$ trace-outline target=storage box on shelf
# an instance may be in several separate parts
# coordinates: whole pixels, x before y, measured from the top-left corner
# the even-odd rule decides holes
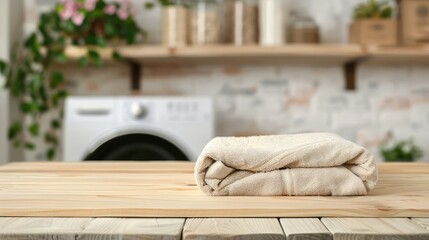
[[[390,19],[362,19],[358,20],[355,20],[350,27],[350,42],[354,44],[371,45],[383,45],[392,46],[397,45],[397,24],[396,20]]]
[[[399,12],[399,22],[400,28],[399,28],[401,44],[406,45],[429,44],[429,0],[398,0]]]

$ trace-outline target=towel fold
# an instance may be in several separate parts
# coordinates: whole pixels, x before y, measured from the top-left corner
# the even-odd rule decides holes
[[[301,134],[243,137],[217,137],[210,141],[205,147],[196,163],[195,174],[197,185],[208,195],[250,196],[265,195],[275,196],[286,195],[333,195],[337,196],[356,195],[365,195],[375,186],[377,179],[377,170],[371,154],[365,148],[331,133],[305,133]]]

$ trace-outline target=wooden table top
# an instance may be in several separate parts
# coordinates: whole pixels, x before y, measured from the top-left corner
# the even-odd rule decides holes
[[[204,195],[196,185],[193,176],[193,163],[173,162],[82,162],[78,163],[46,162],[32,163],[13,163],[0,167],[0,217],[77,217],[81,218],[106,217],[173,217],[177,218],[196,217],[307,217],[340,217],[344,218],[359,217],[387,218],[392,217],[409,217],[422,218],[429,217],[429,163],[400,164],[380,164],[380,173],[378,185],[368,196],[344,197],[322,197],[318,196],[302,197],[212,197]]]

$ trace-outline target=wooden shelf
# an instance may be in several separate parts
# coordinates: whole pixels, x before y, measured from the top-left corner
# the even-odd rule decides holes
[[[367,60],[366,63],[381,64],[429,64],[429,47],[422,46],[418,47],[368,47],[365,52],[367,56]]]
[[[429,63],[429,47],[364,47],[357,45],[334,45],[288,45],[271,47],[257,46],[236,46],[228,45],[187,47],[171,48],[155,45],[140,45],[119,47],[117,49],[125,59],[141,63],[158,62],[217,62],[224,63],[229,61],[252,62],[266,62],[270,63],[275,62],[317,63],[319,64],[330,63],[345,63],[363,61],[370,63]],[[70,58],[78,58],[86,53],[87,48],[75,47],[68,47],[65,54]],[[103,58],[110,58],[112,48],[99,49]]]
[[[194,46],[174,48],[169,48],[157,45],[141,45],[125,46],[116,48],[120,53],[124,59],[130,62],[131,72],[131,80],[132,88],[136,90],[140,88],[141,70],[143,65],[149,63],[216,63],[220,64],[243,63],[271,64],[276,63],[301,64],[342,64],[344,69],[345,83],[346,90],[354,90],[356,85],[356,67],[358,63],[379,64],[429,64],[429,47],[380,47],[370,46],[330,44],[311,45],[289,44],[291,45],[275,46],[268,47],[255,45],[251,46],[217,45],[209,46]],[[66,55],[70,58],[78,58],[86,54],[88,48],[72,47],[66,48]],[[98,49],[104,59],[110,59],[112,52],[112,48]]]
[[[156,62],[218,62],[223,63],[227,61],[254,62],[266,62],[317,63],[343,63],[351,61],[362,56],[362,48],[357,45],[288,45],[271,47],[257,46],[241,46],[225,45],[203,46],[169,48],[161,46],[141,45],[125,46],[117,49],[125,59],[136,61],[141,63]],[[86,48],[69,47],[66,52],[69,57],[76,58],[85,54]],[[110,48],[101,50],[103,56],[108,57],[112,53]]]
[[[360,46],[350,45],[289,45],[272,47],[254,46],[226,46],[211,46],[187,47],[172,49],[168,49],[161,47],[156,47],[136,46],[124,48],[120,50],[124,57],[142,62],[161,61],[195,61],[214,62],[218,61],[222,62],[229,61],[252,62],[264,62],[313,63],[342,63],[350,61],[360,56],[362,52]]]

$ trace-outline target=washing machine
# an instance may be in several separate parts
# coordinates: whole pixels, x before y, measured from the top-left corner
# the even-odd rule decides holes
[[[213,105],[210,98],[196,97],[68,97],[65,103],[64,130],[64,161],[81,161],[90,160],[94,161],[113,160],[132,160],[139,161],[162,160],[180,160],[191,161],[196,160],[199,154],[205,145],[214,135],[214,120]]]

